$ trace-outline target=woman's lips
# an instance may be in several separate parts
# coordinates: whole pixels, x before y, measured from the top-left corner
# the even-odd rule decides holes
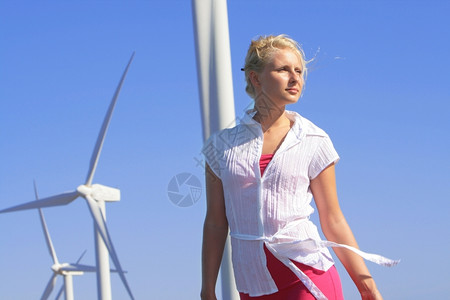
[[[294,88],[289,88],[285,90],[291,94],[297,94],[298,93],[298,89]]]

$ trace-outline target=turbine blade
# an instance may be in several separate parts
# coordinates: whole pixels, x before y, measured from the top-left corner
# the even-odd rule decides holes
[[[77,191],[71,191],[73,192],[68,192],[53,196],[29,202],[19,205],[11,207],[6,209],[0,210],[0,213],[12,212],[15,211],[32,209],[39,208],[55,206],[66,205],[76,199],[79,195]]]
[[[78,259],[76,263],[78,264],[81,260],[85,254],[87,250],[85,250]]]
[[[48,248],[50,254],[55,264],[59,263],[57,258],[55,250],[53,245],[51,239],[44,217],[43,213],[41,208],[38,208],[39,212],[42,226],[44,234]]]
[[[96,228],[99,232],[107,248],[111,258],[126,289],[131,298],[134,299],[134,297],[129,286],[124,274],[124,272],[120,264],[106,225],[105,219],[96,201],[90,196],[86,195],[85,197],[94,221]]]
[[[103,144],[106,134],[112,115],[118,97],[122,86],[130,65],[134,57],[134,51],[126,67],[112,99],[104,120],[100,131],[97,140],[94,150],[91,157],[89,169],[87,176],[85,185],[89,186],[91,185],[98,161]]]
[[[55,298],[55,300],[58,300],[62,294],[64,289],[64,285],[63,283]]]
[[[41,300],[47,300],[54,287],[56,283],[57,278],[57,274],[55,273],[53,273],[52,276],[49,281],[43,294],[41,298]]]
[[[45,220],[43,213],[41,208],[38,208],[42,227],[47,246],[50,254],[55,264],[59,263],[54,248]],[[37,191],[36,183],[34,180],[34,188],[36,200],[39,200],[38,192]]]

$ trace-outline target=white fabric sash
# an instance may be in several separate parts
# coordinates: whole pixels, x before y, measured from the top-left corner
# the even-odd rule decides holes
[[[274,256],[286,265],[297,276],[313,295],[318,300],[327,300],[327,298],[306,274],[305,274],[291,261],[287,255],[287,252],[291,252],[300,249],[304,251],[312,253],[317,252],[320,248],[333,247],[345,248],[357,254],[367,260],[383,266],[391,267],[397,265],[401,260],[392,260],[377,254],[366,253],[354,247],[325,240],[316,240],[312,239],[300,240],[296,240],[292,237],[284,235],[278,233],[271,237],[260,236],[234,233],[230,233],[230,237],[242,240],[257,240],[264,241],[268,249],[272,252]]]

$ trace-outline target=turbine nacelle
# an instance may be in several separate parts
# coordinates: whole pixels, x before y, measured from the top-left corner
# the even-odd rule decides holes
[[[90,186],[86,185],[82,185],[78,186],[77,191],[80,195],[81,196],[85,198],[89,196],[97,201],[111,202],[115,202],[120,201],[120,190],[115,188],[110,187],[99,184],[94,184]]]
[[[55,263],[57,264],[53,264],[51,268],[53,272],[64,276],[69,275],[83,275],[84,273],[83,271],[79,271],[75,269],[75,267],[68,263],[64,263],[60,264],[61,263]]]

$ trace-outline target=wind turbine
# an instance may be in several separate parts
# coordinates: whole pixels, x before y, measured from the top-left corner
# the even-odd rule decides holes
[[[75,263],[60,263],[56,254],[44,216],[43,212],[41,208],[38,209],[43,232],[49,252],[49,253],[52,258],[53,262],[52,268],[53,273],[47,285],[41,298],[41,300],[45,300],[48,299],[56,283],[57,277],[59,275],[63,276],[64,280],[64,283],[57,295],[55,299],[58,299],[64,290],[66,300],[73,300],[73,285],[72,276],[77,275],[83,275],[84,272],[96,272],[97,268],[93,266],[79,264],[86,251],[84,251]],[[39,200],[36,184],[34,182],[34,188],[36,200]]]
[[[234,126],[235,122],[235,115],[232,78],[227,9],[226,0],[192,0],[195,38],[196,42],[196,54],[199,86],[201,101],[201,105],[203,132],[203,136],[205,140],[213,133],[221,129]],[[221,267],[221,276],[222,294],[223,300],[236,300],[240,298],[236,288],[231,259],[231,245],[229,237],[225,244]]]
[[[96,249],[97,271],[98,298],[102,300],[111,300],[111,295],[109,258],[109,254],[131,299],[135,299],[133,295],[127,281],[123,270],[121,266],[106,225],[105,214],[105,202],[120,201],[120,190],[99,184],[92,184],[93,179],[103,144],[116,102],[130,65],[134,57],[133,53],[124,71],[110,104],[97,139],[91,158],[87,175],[86,180],[73,191],[62,193],[57,195],[26,203],[5,209],[0,210],[1,213],[55,206],[66,205],[80,197],[85,199],[94,222],[94,232]]]
[[[96,268],[94,267],[78,265],[85,252],[82,254],[75,264],[65,263],[60,263],[58,259],[50,237],[41,207],[39,210],[40,219],[49,252],[52,258],[53,262],[52,268],[53,273],[47,285],[41,298],[41,300],[45,300],[48,299],[55,286],[58,274],[59,275],[63,276],[64,280],[65,300],[73,300],[73,287],[72,276],[77,275],[82,275],[84,271],[95,272]],[[35,190],[36,198],[38,201],[38,196],[37,191],[35,185]]]

